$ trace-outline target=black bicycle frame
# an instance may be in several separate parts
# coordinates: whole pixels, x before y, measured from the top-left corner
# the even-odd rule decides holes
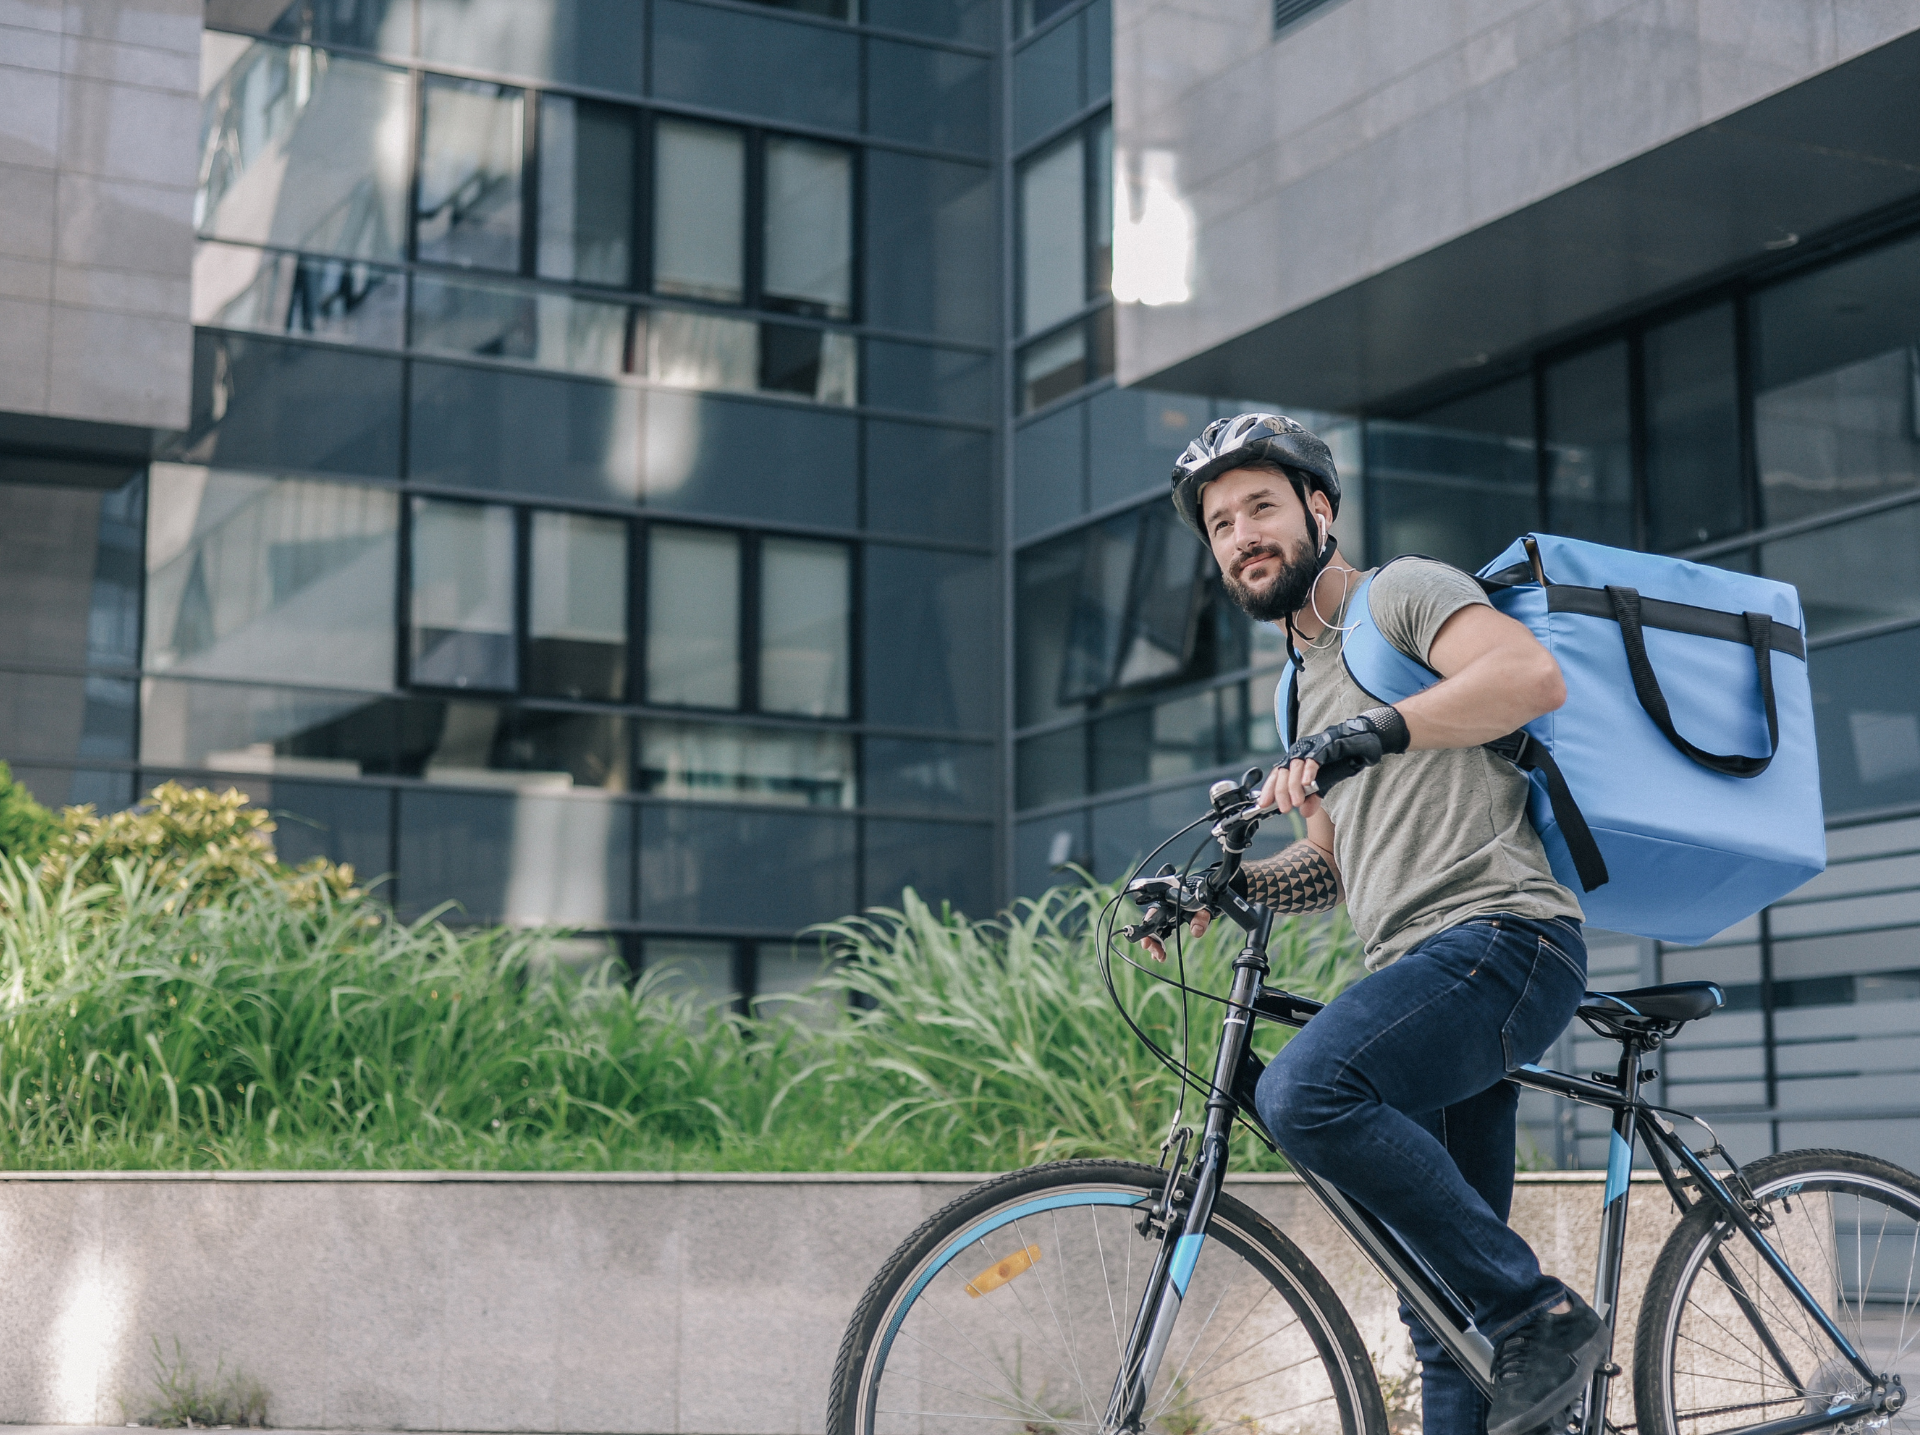
[[[1248,932],[1248,941],[1236,959],[1200,1147],[1187,1174],[1192,1193],[1182,1211],[1169,1201],[1162,1250],[1150,1277],[1108,1408],[1106,1431],[1135,1431],[1179,1311],[1225,1172],[1233,1120],[1247,1119],[1271,1145],[1253,1107],[1253,1091],[1263,1067],[1251,1050],[1250,1029],[1256,1017],[1299,1028],[1324,1007],[1321,1002],[1263,988],[1273,913],[1223,890],[1217,895],[1222,913]],[[1661,1043],[1659,1034],[1621,1036],[1623,1051],[1613,1078],[1586,1079],[1528,1064],[1508,1078],[1516,1085],[1606,1109],[1613,1114],[1593,1307],[1611,1329],[1616,1328],[1633,1159],[1642,1140],[1665,1187],[1682,1213],[1704,1201],[1742,1234],[1867,1384],[1868,1398],[1825,1411],[1741,1427],[1723,1435],[1802,1435],[1879,1411],[1884,1384],[1764,1237],[1745,1206],[1638,1094],[1643,1056]],[[1392,1228],[1329,1184],[1306,1171],[1296,1171],[1303,1184],[1478,1386],[1491,1395],[1494,1347],[1474,1323],[1470,1308]],[[1725,1259],[1716,1252],[1711,1261],[1749,1321],[1790,1380],[1799,1381]],[[1603,1362],[1589,1390],[1580,1435],[1604,1435],[1610,1385],[1620,1367]]]

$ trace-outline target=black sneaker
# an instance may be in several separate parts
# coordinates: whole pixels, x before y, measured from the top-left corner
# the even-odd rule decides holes
[[[1501,1340],[1493,1364],[1494,1391],[1487,1423],[1487,1435],[1532,1435],[1578,1399],[1604,1358],[1611,1339],[1602,1319],[1578,1295],[1568,1291],[1569,1312],[1540,1315]]]

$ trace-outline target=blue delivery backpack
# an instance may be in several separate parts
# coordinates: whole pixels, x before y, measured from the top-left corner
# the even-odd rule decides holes
[[[1568,690],[1566,703],[1489,747],[1529,774],[1531,815],[1557,879],[1579,894],[1588,924],[1679,944],[1697,944],[1753,914],[1824,870],[1826,854],[1802,610],[1793,586],[1743,573],[1556,536],[1528,534],[1475,575],[1496,608],[1526,625],[1557,660]],[[1366,580],[1349,606],[1343,661],[1357,685],[1381,702],[1397,702],[1439,681],[1439,675],[1393,646],[1370,620]],[[1276,693],[1276,718],[1289,746],[1297,735],[1296,666],[1291,664]]]

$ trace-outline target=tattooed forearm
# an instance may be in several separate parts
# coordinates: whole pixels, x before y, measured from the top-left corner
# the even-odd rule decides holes
[[[1278,913],[1311,913],[1331,910],[1340,900],[1338,877],[1325,853],[1306,840],[1294,842],[1275,857],[1245,863],[1241,870],[1248,898]]]

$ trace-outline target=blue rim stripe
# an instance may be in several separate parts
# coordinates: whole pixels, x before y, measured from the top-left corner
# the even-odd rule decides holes
[[[1170,1269],[1170,1277],[1178,1293],[1184,1297],[1205,1239],[1204,1235],[1185,1234],[1177,1241]]]
[[[990,1233],[1027,1216],[1053,1209],[1076,1205],[1130,1207],[1147,1203],[1152,1198],[1144,1194],[1115,1191],[1087,1190],[1034,1199],[989,1216],[950,1242],[913,1284],[889,1325],[880,1346],[879,1359],[883,1364],[900,1326],[923,1290],[942,1269],[963,1250]]]

